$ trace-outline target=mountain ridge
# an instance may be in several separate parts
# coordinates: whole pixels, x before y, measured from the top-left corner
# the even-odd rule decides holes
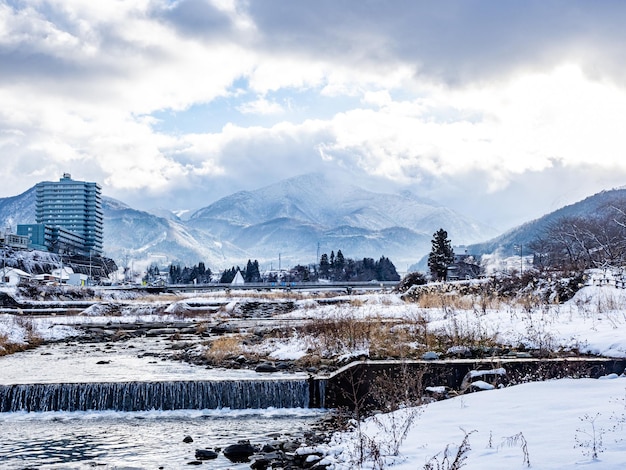
[[[601,191],[576,202],[562,207],[543,216],[524,223],[505,232],[498,236],[481,243],[467,245],[468,252],[477,255],[493,253],[499,249],[503,255],[511,255],[516,251],[516,247],[525,246],[544,233],[552,223],[557,223],[561,219],[567,217],[589,217],[605,211],[611,204],[620,205],[626,208],[626,186]]]
[[[357,258],[386,256],[399,266],[407,266],[429,251],[432,233],[444,226],[456,243],[476,242],[493,236],[493,229],[441,205],[431,204],[406,191],[398,194],[379,193],[353,185],[343,183],[322,174],[306,174],[271,184],[256,190],[239,191],[197,210],[183,220],[171,212],[160,209],[156,213],[135,209],[118,200],[103,195],[103,209],[105,221],[104,238],[105,255],[117,260],[120,267],[132,262],[147,264],[154,261],[162,263],[179,262],[190,265],[202,261],[215,270],[243,264],[249,259],[256,259],[261,263],[278,266],[280,258],[286,266],[315,263],[319,254],[340,250],[348,257]],[[0,200],[0,222],[14,226],[20,223],[34,223],[34,187],[20,195]]]

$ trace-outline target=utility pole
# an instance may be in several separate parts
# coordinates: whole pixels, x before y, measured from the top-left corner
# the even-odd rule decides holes
[[[520,254],[520,277],[523,273],[523,244],[521,243],[518,245],[514,245],[515,248],[519,248]]]
[[[2,284],[5,284],[6,274],[6,244],[5,244],[2,249],[3,249],[3,267]]]

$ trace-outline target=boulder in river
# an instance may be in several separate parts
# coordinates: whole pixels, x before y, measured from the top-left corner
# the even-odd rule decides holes
[[[239,443],[230,445],[223,449],[223,454],[232,462],[236,462],[240,463],[249,461],[249,457],[258,452],[259,449],[250,444],[249,441],[240,441]]]
[[[218,453],[212,450],[206,449],[196,449],[195,454],[196,459],[199,460],[210,460],[215,459],[218,457]]]

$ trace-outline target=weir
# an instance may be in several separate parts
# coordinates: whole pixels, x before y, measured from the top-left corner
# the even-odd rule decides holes
[[[170,410],[185,409],[218,409],[222,408],[239,409],[294,408],[307,408],[312,401],[308,379],[297,380],[241,380],[219,381],[170,381],[146,382],[75,383],[0,385],[0,412],[12,412],[23,411],[34,412],[57,411],[101,411],[105,410],[124,411]]]
[[[348,408],[365,407],[375,408],[380,405],[372,396],[372,390],[378,379],[378,393],[392,393],[400,387],[417,396],[423,394],[425,388],[431,386],[445,386],[461,393],[465,392],[464,382],[472,371],[486,371],[501,368],[505,374],[496,376],[499,385],[507,386],[528,382],[568,377],[575,378],[597,378],[611,373],[624,374],[626,367],[626,359],[617,359],[597,357],[581,357],[538,359],[530,358],[526,359],[495,357],[487,359],[461,359],[402,361],[391,360],[385,361],[361,361],[350,363],[324,379],[317,380],[315,386],[319,390],[320,406],[331,408],[344,407]]]
[[[611,373],[623,373],[626,367],[626,359],[593,358],[543,359],[513,359],[493,358],[481,360],[402,361],[360,361],[349,364],[329,376],[283,379],[200,380],[123,382],[45,383],[0,385],[0,412],[91,411],[132,411],[202,409],[328,408],[353,407],[356,402],[374,406],[370,394],[372,384],[381,378],[392,388],[417,386],[422,390],[411,390],[420,395],[427,386],[445,386],[463,393],[465,389],[463,383],[470,372],[500,368],[505,372],[497,377],[499,383],[504,386],[531,381],[565,377],[598,377]],[[419,384],[404,384],[403,377],[419,377]]]

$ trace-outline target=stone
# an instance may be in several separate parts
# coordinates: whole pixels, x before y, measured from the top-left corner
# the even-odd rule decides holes
[[[266,454],[268,453],[275,452],[276,450],[276,448],[270,444],[266,444],[261,448],[261,452]]]
[[[186,443],[191,443],[193,442],[193,438],[190,436],[188,435],[184,437],[183,442]]]
[[[262,457],[257,459],[250,465],[251,470],[252,469],[257,470],[264,470],[268,469],[271,465],[273,461],[267,458]]]
[[[206,449],[196,449],[195,454],[196,459],[199,460],[212,460],[217,458],[218,457],[218,453],[212,450]]]
[[[249,461],[249,457],[256,453],[259,450],[253,446],[247,441],[241,441],[241,442],[227,446],[223,451],[224,456],[228,458],[231,462],[240,463]]]
[[[274,365],[270,363],[265,362],[260,364],[255,368],[255,372],[262,373],[270,373],[277,372],[278,370]]]

